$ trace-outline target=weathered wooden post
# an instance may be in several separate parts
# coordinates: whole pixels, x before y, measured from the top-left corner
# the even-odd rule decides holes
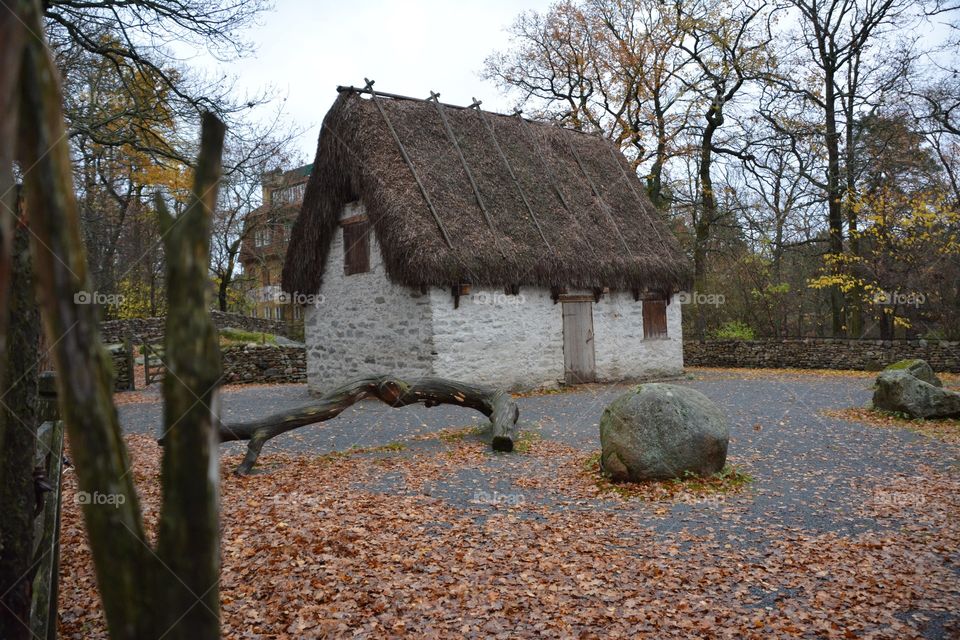
[[[128,329],[124,336],[123,342],[123,346],[126,356],[125,360],[126,364],[128,383],[128,390],[133,392],[136,388],[135,377],[135,357],[132,337],[132,333]]]
[[[38,512],[34,524],[36,571],[33,580],[30,619],[32,637],[48,640],[55,640],[57,627],[60,521],[62,501],[61,480],[63,464],[63,424],[59,419],[59,413],[55,372],[44,372],[38,377],[39,417],[43,421],[37,432],[37,447],[34,476],[38,503]]]

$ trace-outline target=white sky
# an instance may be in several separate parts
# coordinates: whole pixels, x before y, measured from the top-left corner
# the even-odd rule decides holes
[[[215,72],[238,76],[238,89],[252,93],[269,86],[276,89],[289,121],[306,131],[297,144],[305,162],[312,162],[321,121],[336,97],[336,85],[362,85],[365,76],[375,80],[378,90],[427,98],[430,90],[440,92],[443,102],[467,105],[473,96],[483,100],[484,109],[507,111],[511,103],[492,84],[479,78],[485,57],[509,44],[506,29],[523,10],[547,10],[551,0],[344,0],[276,0],[276,9],[262,16],[261,23],[244,34],[257,48],[253,55],[231,65],[197,60],[191,61]]]

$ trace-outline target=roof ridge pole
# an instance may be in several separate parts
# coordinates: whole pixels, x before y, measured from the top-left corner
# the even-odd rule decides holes
[[[372,89],[374,82],[364,77],[366,84],[364,91],[368,91],[374,104],[383,118],[390,132],[398,147],[402,157],[408,166],[439,229],[445,242],[450,249],[454,249],[452,243],[439,215],[430,198],[427,191],[420,178],[411,159],[407,153],[404,146],[385,111],[382,107],[377,99],[377,95]]]
[[[574,158],[595,196],[600,203],[609,207],[598,190],[594,182],[587,172],[579,156],[571,144],[565,138],[564,141],[569,151]],[[609,210],[601,207],[607,215],[617,235],[621,241],[625,249],[632,259],[635,257],[615,220]]]
[[[474,178],[471,170],[447,118],[439,99],[440,94],[430,90],[430,97],[427,101],[432,101],[435,105],[445,130],[447,136],[452,143],[458,155],[473,190],[476,200],[486,222],[491,231],[497,249],[502,257],[507,258],[500,243],[496,227],[483,201],[477,184]]]
[[[518,110],[513,115],[519,119],[521,129],[531,141],[533,145],[535,153],[545,170],[545,174],[548,181],[564,207],[568,212],[575,225],[579,228],[581,227],[580,223],[577,217],[573,212],[559,188],[553,180],[551,172],[549,167],[544,159],[544,155],[540,146],[534,135],[531,135],[527,128],[527,122],[521,115],[522,111]],[[595,257],[600,257],[587,235],[583,233],[582,237],[585,243],[593,253]]]
[[[632,192],[635,198],[643,209],[644,203],[633,184],[630,180],[628,175],[623,167],[619,157],[612,141],[608,147],[615,163],[620,170],[622,176]],[[663,239],[652,218],[648,218],[649,225],[656,235],[659,241],[663,244]]]
[[[473,103],[469,106],[476,110],[490,137],[512,180],[538,231],[540,236],[550,251],[554,251],[552,247],[545,235],[537,217],[532,208],[517,178],[507,157],[499,144],[494,131],[484,111],[479,108],[482,102],[472,97]]]

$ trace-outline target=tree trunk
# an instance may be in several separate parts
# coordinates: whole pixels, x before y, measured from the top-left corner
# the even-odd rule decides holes
[[[0,13],[0,63],[0,309],[7,309],[11,283],[13,231],[17,199],[13,171],[18,131],[18,119],[19,103],[18,84],[21,58],[25,33],[21,22],[20,7],[4,6]],[[0,312],[0,363],[6,362],[7,314]],[[4,388],[4,370],[0,365],[0,389]]]
[[[221,312],[228,312],[228,292],[231,281],[230,276],[224,275],[220,280],[218,286],[218,292],[217,296],[218,308]]]
[[[79,219],[71,175],[72,169],[61,109],[62,98],[57,79],[57,71],[40,35],[43,31],[39,8],[35,2],[23,2],[21,17],[28,30],[20,77],[21,103],[19,161],[32,169],[24,175],[25,197],[31,212],[33,268],[38,298],[42,303],[47,342],[53,346],[63,418],[66,424],[81,495],[88,495],[83,511],[108,625],[113,638],[143,638],[155,633],[150,614],[156,605],[142,581],[157,566],[147,544],[130,468],[112,400],[112,365],[100,342],[95,306],[75,303],[77,294],[90,289],[79,231]],[[107,496],[112,504],[95,504],[94,496]]]
[[[34,545],[33,527],[36,503],[33,474],[35,453],[37,449],[38,405],[38,377],[37,364],[39,337],[39,318],[32,287],[28,232],[22,206],[18,206],[18,218],[14,235],[11,289],[8,311],[9,342],[6,361],[1,361],[9,387],[0,386],[0,484],[0,503],[3,507],[3,516],[0,520],[0,638],[14,640],[30,638],[30,615],[33,549]]]
[[[834,72],[828,67],[825,76],[825,119],[826,135],[825,144],[828,158],[827,181],[829,239],[830,253],[838,259],[843,253],[843,231],[842,190],[840,178],[840,170],[839,133],[837,129],[836,103],[837,99],[835,88]],[[832,331],[833,337],[842,337],[845,331],[844,314],[844,296],[839,287],[835,285],[830,288]]]
[[[660,101],[659,95],[654,95],[654,107],[657,143],[655,159],[647,179],[647,191],[652,202],[657,209],[662,210],[666,208],[667,198],[663,196],[662,174],[667,158],[666,131],[665,116]]]
[[[217,331],[208,310],[207,291],[212,213],[216,206],[225,126],[212,115],[204,114],[200,153],[190,205],[177,219],[170,216],[160,195],[156,200],[166,255],[168,309],[165,332],[166,374],[163,381],[165,454],[162,463],[162,508],[156,555],[175,578],[166,575],[165,598],[172,626],[164,625],[169,638],[216,638],[219,634],[219,465],[217,457],[218,391],[222,370]]]
[[[694,267],[694,292],[703,292],[706,281],[706,253],[712,227],[717,217],[716,197],[713,188],[711,172],[712,164],[713,139],[716,132],[723,123],[722,102],[723,95],[719,94],[712,102],[704,116],[706,122],[701,142],[699,169],[698,175],[701,189],[701,211],[695,226]],[[698,339],[702,342],[706,340],[706,320],[704,311],[694,299],[695,319],[695,327]]]
[[[518,432],[519,409],[509,393],[502,390],[466,384],[450,380],[435,378],[421,378],[412,384],[390,376],[377,376],[356,379],[345,384],[316,401],[287,412],[279,413],[251,422],[219,425],[220,442],[249,440],[248,450],[245,458],[235,473],[248,475],[253,469],[264,443],[273,438],[296,428],[329,420],[360,400],[369,397],[376,398],[395,408],[421,403],[428,407],[449,404],[475,409],[490,418],[493,450],[512,452]]]
[[[157,553],[149,547],[127,454],[112,400],[112,362],[101,345],[96,307],[81,302],[78,292],[90,291],[63,117],[57,71],[44,41],[39,2],[21,1],[15,8],[23,30],[24,45],[20,75],[19,162],[30,169],[24,176],[26,199],[31,213],[32,251],[36,293],[43,306],[44,326],[58,372],[58,396],[76,470],[86,529],[108,628],[113,640],[157,637],[219,639],[217,494],[219,477],[216,461],[213,398],[220,374],[218,352],[206,302],[210,217],[215,201],[224,127],[212,117],[204,117],[201,149],[193,195],[186,213],[175,220],[167,218],[166,239],[174,282],[167,329],[171,360],[165,416],[171,444],[163,460],[163,505]]]

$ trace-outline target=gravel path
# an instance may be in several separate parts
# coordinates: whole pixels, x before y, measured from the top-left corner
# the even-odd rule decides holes
[[[761,375],[719,370],[703,370],[678,383],[696,388],[718,403],[731,420],[730,462],[754,476],[748,493],[723,499],[743,502],[739,513],[745,524],[782,525],[817,532],[833,531],[852,533],[877,527],[876,522],[856,517],[852,512],[856,504],[876,498],[878,483],[896,474],[911,474],[922,464],[941,470],[958,468],[958,448],[906,430],[879,428],[822,416],[821,410],[863,406],[870,400],[871,379],[852,376],[772,373]],[[300,429],[269,442],[260,460],[267,463],[272,450],[319,455],[355,447],[373,447],[405,441],[409,448],[399,455],[411,455],[435,445],[436,441],[409,441],[413,437],[446,429],[480,424],[485,418],[472,410],[445,406],[428,409],[416,406],[393,410],[377,401],[360,402],[329,423]],[[626,389],[626,385],[590,385],[575,391],[520,398],[521,419],[545,439],[557,440],[585,451],[599,450],[598,421],[603,408]],[[567,507],[561,498],[546,492],[518,488],[514,482],[534,470],[535,462],[520,456],[491,456],[485,469],[438,479],[428,490],[454,503],[470,503],[478,490]],[[311,400],[303,385],[237,388],[223,395],[223,414],[227,421],[244,420],[295,407]],[[120,405],[120,421],[127,432],[156,434],[162,416],[159,402]],[[656,521],[657,528],[711,524],[710,511],[720,506],[706,502],[700,505],[678,504],[672,508],[676,518]],[[374,490],[395,491],[400,480],[387,475]],[[242,452],[244,444],[224,444],[223,454]]]

